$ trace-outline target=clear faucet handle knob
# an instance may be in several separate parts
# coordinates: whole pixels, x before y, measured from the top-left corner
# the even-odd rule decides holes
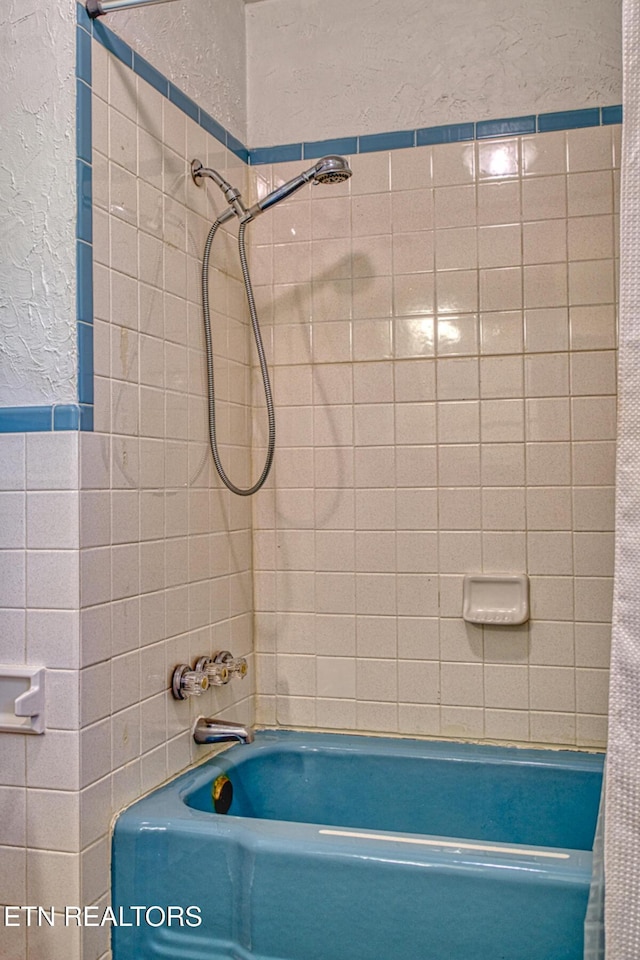
[[[246,676],[248,669],[247,659],[243,657],[234,658],[232,654],[228,651],[224,650],[214,654],[214,662],[218,664],[223,664],[227,667],[230,680],[236,677],[243,679]]]
[[[172,680],[172,691],[174,698],[181,700],[194,696],[199,696],[209,688],[209,680],[206,674],[199,670],[191,670],[189,666],[185,664],[181,664],[175,668]]]
[[[196,662],[194,670],[204,672],[208,680],[210,686],[217,686],[227,684],[230,678],[228,667],[226,663],[219,663],[208,657],[202,657]]]
[[[226,661],[225,665],[228,669],[229,677],[232,678],[237,677],[243,680],[246,676],[248,671],[248,666],[246,658],[242,657],[232,658]]]

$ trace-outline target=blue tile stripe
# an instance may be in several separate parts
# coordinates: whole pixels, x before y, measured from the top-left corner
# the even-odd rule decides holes
[[[76,269],[77,404],[54,405],[52,409],[51,430],[93,430],[94,365],[93,360],[93,260],[92,131],[91,99],[92,69],[92,24],[83,5],[77,3],[77,76],[78,94],[76,123],[78,150],[76,165],[77,198]],[[111,43],[114,54],[130,66],[132,61],[122,43],[117,43],[115,38]]]
[[[253,165],[279,162],[283,159],[312,159],[328,153],[340,153],[350,155],[380,150],[390,150],[410,147],[526,135],[544,132],[622,123],[622,106],[615,105],[605,107],[473,122],[442,125],[356,137],[348,137],[280,146],[254,148],[249,150],[249,162]],[[280,154],[284,149],[287,153],[286,158]]]
[[[461,124],[454,124],[423,128],[416,130],[416,145],[418,146],[468,141],[474,139],[475,129],[473,123],[465,123]]]
[[[329,155],[350,155],[358,152],[358,137],[346,137],[344,138],[329,139],[311,142],[307,142],[303,144],[303,159],[314,159]]]
[[[169,95],[169,81],[154,67],[140,55],[135,52],[133,54],[133,66],[134,72],[153,87],[167,99]]]
[[[623,109],[622,105],[614,105],[616,106],[604,107],[602,109],[602,124],[608,125],[609,124],[621,124],[623,120]]]
[[[523,117],[513,118],[502,120],[478,121],[475,126],[475,135],[476,139],[492,138],[496,137],[513,136],[532,134],[536,132],[536,119],[535,115]]]
[[[538,132],[545,132],[580,128],[598,126],[601,124],[601,108],[591,108],[582,110],[566,111],[542,114],[538,115]]]

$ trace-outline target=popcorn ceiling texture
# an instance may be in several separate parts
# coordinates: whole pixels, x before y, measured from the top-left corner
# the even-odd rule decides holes
[[[449,0],[403,0],[402,4],[381,0],[272,0],[247,6],[248,136],[251,147],[369,134],[456,122],[488,119],[612,104],[621,102],[620,0],[539,0],[534,5],[527,0]]]
[[[0,235],[0,321],[3,333],[0,343],[0,403],[8,406],[76,401],[75,238],[76,203],[74,170],[75,146],[75,4],[70,0],[48,5],[31,0],[9,0],[0,5],[0,55],[3,65],[3,92],[0,101],[0,185],[3,225]]]

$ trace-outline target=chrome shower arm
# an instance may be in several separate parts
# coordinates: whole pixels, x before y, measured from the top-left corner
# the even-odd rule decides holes
[[[86,6],[87,12],[90,18],[94,19],[109,13],[136,7],[147,6],[160,3],[173,2],[173,0],[86,0]]]
[[[247,215],[247,210],[241,198],[240,191],[233,187],[213,168],[205,168],[200,160],[194,159],[191,163],[191,173],[193,181],[198,186],[202,186],[202,178],[207,177],[213,180],[224,194],[230,207],[216,218],[220,224],[225,222],[235,215],[240,219],[244,219]]]

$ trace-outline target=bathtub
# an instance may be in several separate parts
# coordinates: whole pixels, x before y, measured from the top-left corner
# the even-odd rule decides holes
[[[236,745],[133,805],[117,819],[113,841],[114,913],[124,921],[113,930],[114,960],[427,960],[580,960],[603,763],[601,755],[356,736],[263,731],[251,745]],[[234,795],[227,813],[214,812],[213,787],[229,802],[228,779]],[[131,905],[154,907],[151,922],[131,922]]]

